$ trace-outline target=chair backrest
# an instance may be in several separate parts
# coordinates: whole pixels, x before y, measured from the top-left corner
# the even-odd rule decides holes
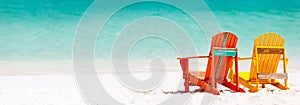
[[[208,60],[205,77],[205,80],[209,80],[211,77],[211,71],[213,68],[215,72],[216,82],[223,82],[223,80],[227,78],[227,75],[230,67],[232,66],[233,60],[232,61],[233,57],[231,56],[215,56],[214,59],[210,58]],[[212,37],[211,49],[209,54],[210,57],[214,52],[212,49],[214,47],[231,48],[236,48],[237,43],[238,39],[238,38],[235,34],[228,32],[224,32],[217,34]]]
[[[254,44],[252,59],[252,61],[250,71],[250,80],[255,80],[257,77],[256,69],[258,68],[258,73],[268,74],[275,73],[277,72],[278,64],[280,60],[281,55],[283,54],[283,50],[278,52],[276,52],[274,54],[274,49],[272,52],[271,46],[272,48],[277,47],[282,47],[284,48],[285,39],[279,35],[275,33],[270,32],[270,33],[261,34],[260,36],[255,39]],[[266,53],[261,53],[264,48],[269,48],[269,50],[266,50]],[[260,48],[260,49],[258,48],[259,46]],[[276,48],[275,50],[276,51]]]

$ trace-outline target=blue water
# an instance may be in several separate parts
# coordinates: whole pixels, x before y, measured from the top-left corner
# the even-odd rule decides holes
[[[72,52],[76,29],[87,8],[94,2],[91,0],[33,0],[29,1],[25,0],[0,0],[0,57],[1,61],[22,61],[67,60],[72,60]],[[279,0],[281,1],[267,0],[204,0],[209,7],[214,15],[222,31],[230,31],[238,35],[239,39],[238,47],[240,51],[241,56],[251,56],[254,38],[263,33],[268,32],[275,32],[283,36],[286,40],[286,44],[288,56],[296,61],[300,55],[300,50],[297,45],[300,39],[300,0]],[[137,18],[141,18],[147,16],[153,16],[166,18],[172,20],[186,31],[192,39],[196,46],[198,55],[207,55],[209,48],[208,43],[203,32],[186,13],[174,7],[157,3],[142,3],[144,4],[126,7],[113,16],[106,24],[103,29],[96,42],[95,51],[95,55],[96,59],[108,59],[117,34],[121,31],[123,27]],[[179,56],[175,49],[170,43],[158,38],[148,38],[148,39],[135,44],[128,57],[135,59],[143,59],[159,57],[165,57],[168,59],[173,59]],[[106,12],[106,10],[100,10],[98,11],[92,11],[96,14]],[[204,11],[192,11],[200,14]],[[100,18],[94,17],[95,20]]]

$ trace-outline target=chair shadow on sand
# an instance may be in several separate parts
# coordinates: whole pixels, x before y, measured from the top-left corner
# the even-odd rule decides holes
[[[192,94],[197,93],[208,93],[203,89],[196,89],[193,91],[185,92],[185,90],[171,91],[165,91],[162,93],[167,94],[183,94],[188,93]],[[223,93],[225,91],[234,92],[230,90],[221,90],[218,92]]]

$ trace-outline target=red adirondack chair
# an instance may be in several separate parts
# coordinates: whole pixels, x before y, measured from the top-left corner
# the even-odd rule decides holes
[[[228,32],[222,32],[212,37],[211,49],[209,55],[210,56],[198,56],[190,57],[178,58],[183,71],[183,75],[185,90],[185,92],[189,92],[189,86],[198,86],[205,91],[217,95],[219,95],[219,91],[217,89],[216,83],[218,83],[234,91],[239,92],[245,92],[243,89],[238,87],[238,80],[235,85],[228,81],[227,78],[228,72],[233,63],[233,60],[237,60],[238,56],[238,52],[236,46],[238,40],[237,36],[232,33]],[[205,72],[197,71],[198,72],[193,71],[189,71],[189,59],[193,59],[196,58],[208,58],[208,60],[207,67]],[[235,62],[235,70],[238,71],[238,62]],[[237,75],[236,78],[238,77]]]

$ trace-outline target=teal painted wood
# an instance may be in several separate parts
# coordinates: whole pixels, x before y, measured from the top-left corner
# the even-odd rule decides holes
[[[214,56],[236,56],[236,51],[232,50],[214,50]]]

